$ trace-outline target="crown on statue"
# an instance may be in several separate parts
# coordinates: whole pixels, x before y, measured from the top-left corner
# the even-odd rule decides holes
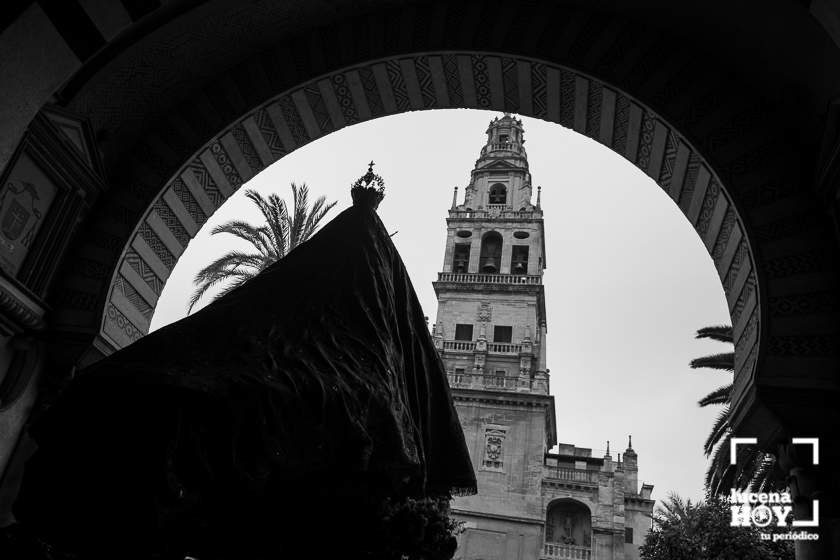
[[[370,161],[367,173],[356,181],[351,188],[351,195],[354,205],[361,206],[366,206],[376,210],[384,197],[385,186],[382,177],[373,172],[374,161]]]

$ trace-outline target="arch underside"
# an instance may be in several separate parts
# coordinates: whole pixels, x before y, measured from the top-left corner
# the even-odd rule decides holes
[[[134,43],[125,41],[58,92],[63,107],[89,120],[98,137],[109,189],[98,199],[62,261],[63,271],[48,297],[51,358],[63,366],[84,365],[142,336],[169,272],[197,229],[242,183],[285,154],[340,127],[409,110],[462,107],[507,111],[555,122],[593,138],[628,159],[660,185],[692,223],[711,254],[727,298],[737,340],[734,426],[750,424],[747,434],[779,436],[780,428],[820,426],[819,412],[808,395],[840,392],[840,309],[837,242],[827,210],[833,199],[830,181],[814,180],[825,103],[836,83],[812,68],[790,63],[796,60],[836,60],[836,48],[827,46],[802,8],[788,3],[757,11],[748,5],[706,4],[691,21],[643,1],[625,13],[603,3],[585,7],[573,2],[500,3],[489,0],[468,3],[413,2],[305,3],[313,11],[288,11],[304,2],[258,2],[244,10],[239,3],[216,0],[166,22]],[[760,42],[772,28],[792,33],[789,43]],[[732,44],[727,29],[744,39]],[[789,92],[809,92],[791,102]],[[768,24],[742,26],[741,19]]]
[[[113,276],[99,334],[115,348],[124,347],[145,334],[166,280],[186,246],[205,221],[239,187],[269,165],[307,143],[343,127],[383,116],[426,109],[473,108],[510,112],[554,122],[592,138],[629,160],[657,183],[680,208],[704,242],[718,272],[728,302],[736,343],[736,378],[743,382],[751,377],[758,353],[760,308],[754,259],[741,218],[713,169],[677,130],[646,106],[617,89],[571,69],[531,59],[486,53],[441,52],[389,58],[347,68],[311,81],[278,96],[243,115],[206,144],[179,169],[154,200],[125,247]]]

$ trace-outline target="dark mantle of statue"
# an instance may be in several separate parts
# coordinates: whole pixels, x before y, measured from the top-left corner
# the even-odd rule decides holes
[[[33,422],[30,432],[39,448],[28,462],[15,510],[19,530],[38,542],[45,558],[140,558],[259,559],[264,558],[386,558],[365,551],[382,536],[377,522],[383,503],[475,492],[475,477],[441,361],[435,349],[407,271],[375,210],[382,196],[381,180],[370,171],[353,187],[354,204],[305,243],[245,285],[189,317],[161,329],[78,373],[64,392]]]

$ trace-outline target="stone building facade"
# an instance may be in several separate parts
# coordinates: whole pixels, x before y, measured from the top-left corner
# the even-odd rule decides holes
[[[557,443],[554,397],[550,394],[545,342],[547,329],[543,275],[546,264],[544,225],[538,186],[535,204],[521,121],[507,114],[490,122],[486,142],[475,165],[461,205],[456,188],[447,223],[447,238],[443,267],[434,286],[438,300],[438,314],[432,329],[435,343],[443,359],[478,480],[478,494],[453,500],[455,516],[466,524],[455,557],[461,560],[547,560],[551,559],[630,560],[638,558],[638,547],[650,525],[652,484],[638,485],[638,457],[631,445],[615,461],[609,453],[594,457],[591,449],[561,443],[550,453]]]

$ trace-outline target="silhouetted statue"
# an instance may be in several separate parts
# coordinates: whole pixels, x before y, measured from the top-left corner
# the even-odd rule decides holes
[[[67,389],[33,425],[31,432],[40,447],[28,463],[15,512],[21,528],[61,551],[79,554],[81,558],[183,558],[186,554],[203,560],[300,557],[297,548],[302,546],[307,558],[386,558],[362,553],[382,541],[382,504],[475,491],[475,477],[443,369],[406,270],[375,210],[382,197],[382,184],[371,168],[352,190],[355,203],[304,244],[245,285],[193,315],[157,331],[80,372]]]

